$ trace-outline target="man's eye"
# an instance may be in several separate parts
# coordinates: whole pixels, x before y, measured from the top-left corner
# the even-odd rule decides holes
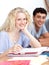
[[[44,20],[46,17],[43,17]]]
[[[39,18],[40,18],[40,16],[36,16]]]

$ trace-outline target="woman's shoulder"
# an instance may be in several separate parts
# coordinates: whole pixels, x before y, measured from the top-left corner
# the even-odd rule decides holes
[[[1,31],[0,34],[0,43],[3,44],[5,43],[6,45],[8,41],[9,40],[7,32],[3,31]]]
[[[7,36],[7,32],[5,31],[1,31],[0,34],[0,36],[4,37],[2,36]]]
[[[0,34],[7,34],[7,32],[5,31],[0,31]]]

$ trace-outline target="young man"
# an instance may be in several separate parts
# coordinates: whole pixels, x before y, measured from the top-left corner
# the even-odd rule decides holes
[[[38,39],[42,46],[49,46],[49,34],[44,24],[46,19],[47,13],[45,9],[43,8],[36,8],[33,12],[33,21],[28,27],[29,32],[37,39]]]

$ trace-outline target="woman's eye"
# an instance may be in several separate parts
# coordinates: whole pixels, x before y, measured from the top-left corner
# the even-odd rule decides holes
[[[21,19],[18,19],[19,22]]]
[[[25,17],[23,20],[27,20]]]
[[[18,21],[23,20],[28,20],[25,18],[21,19],[17,19]]]

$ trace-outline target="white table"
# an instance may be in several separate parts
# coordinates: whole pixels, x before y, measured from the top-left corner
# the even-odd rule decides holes
[[[45,62],[48,61],[47,56],[45,55],[41,55],[37,57],[13,57],[7,60],[10,61],[21,60],[30,60],[30,65],[40,65]]]

